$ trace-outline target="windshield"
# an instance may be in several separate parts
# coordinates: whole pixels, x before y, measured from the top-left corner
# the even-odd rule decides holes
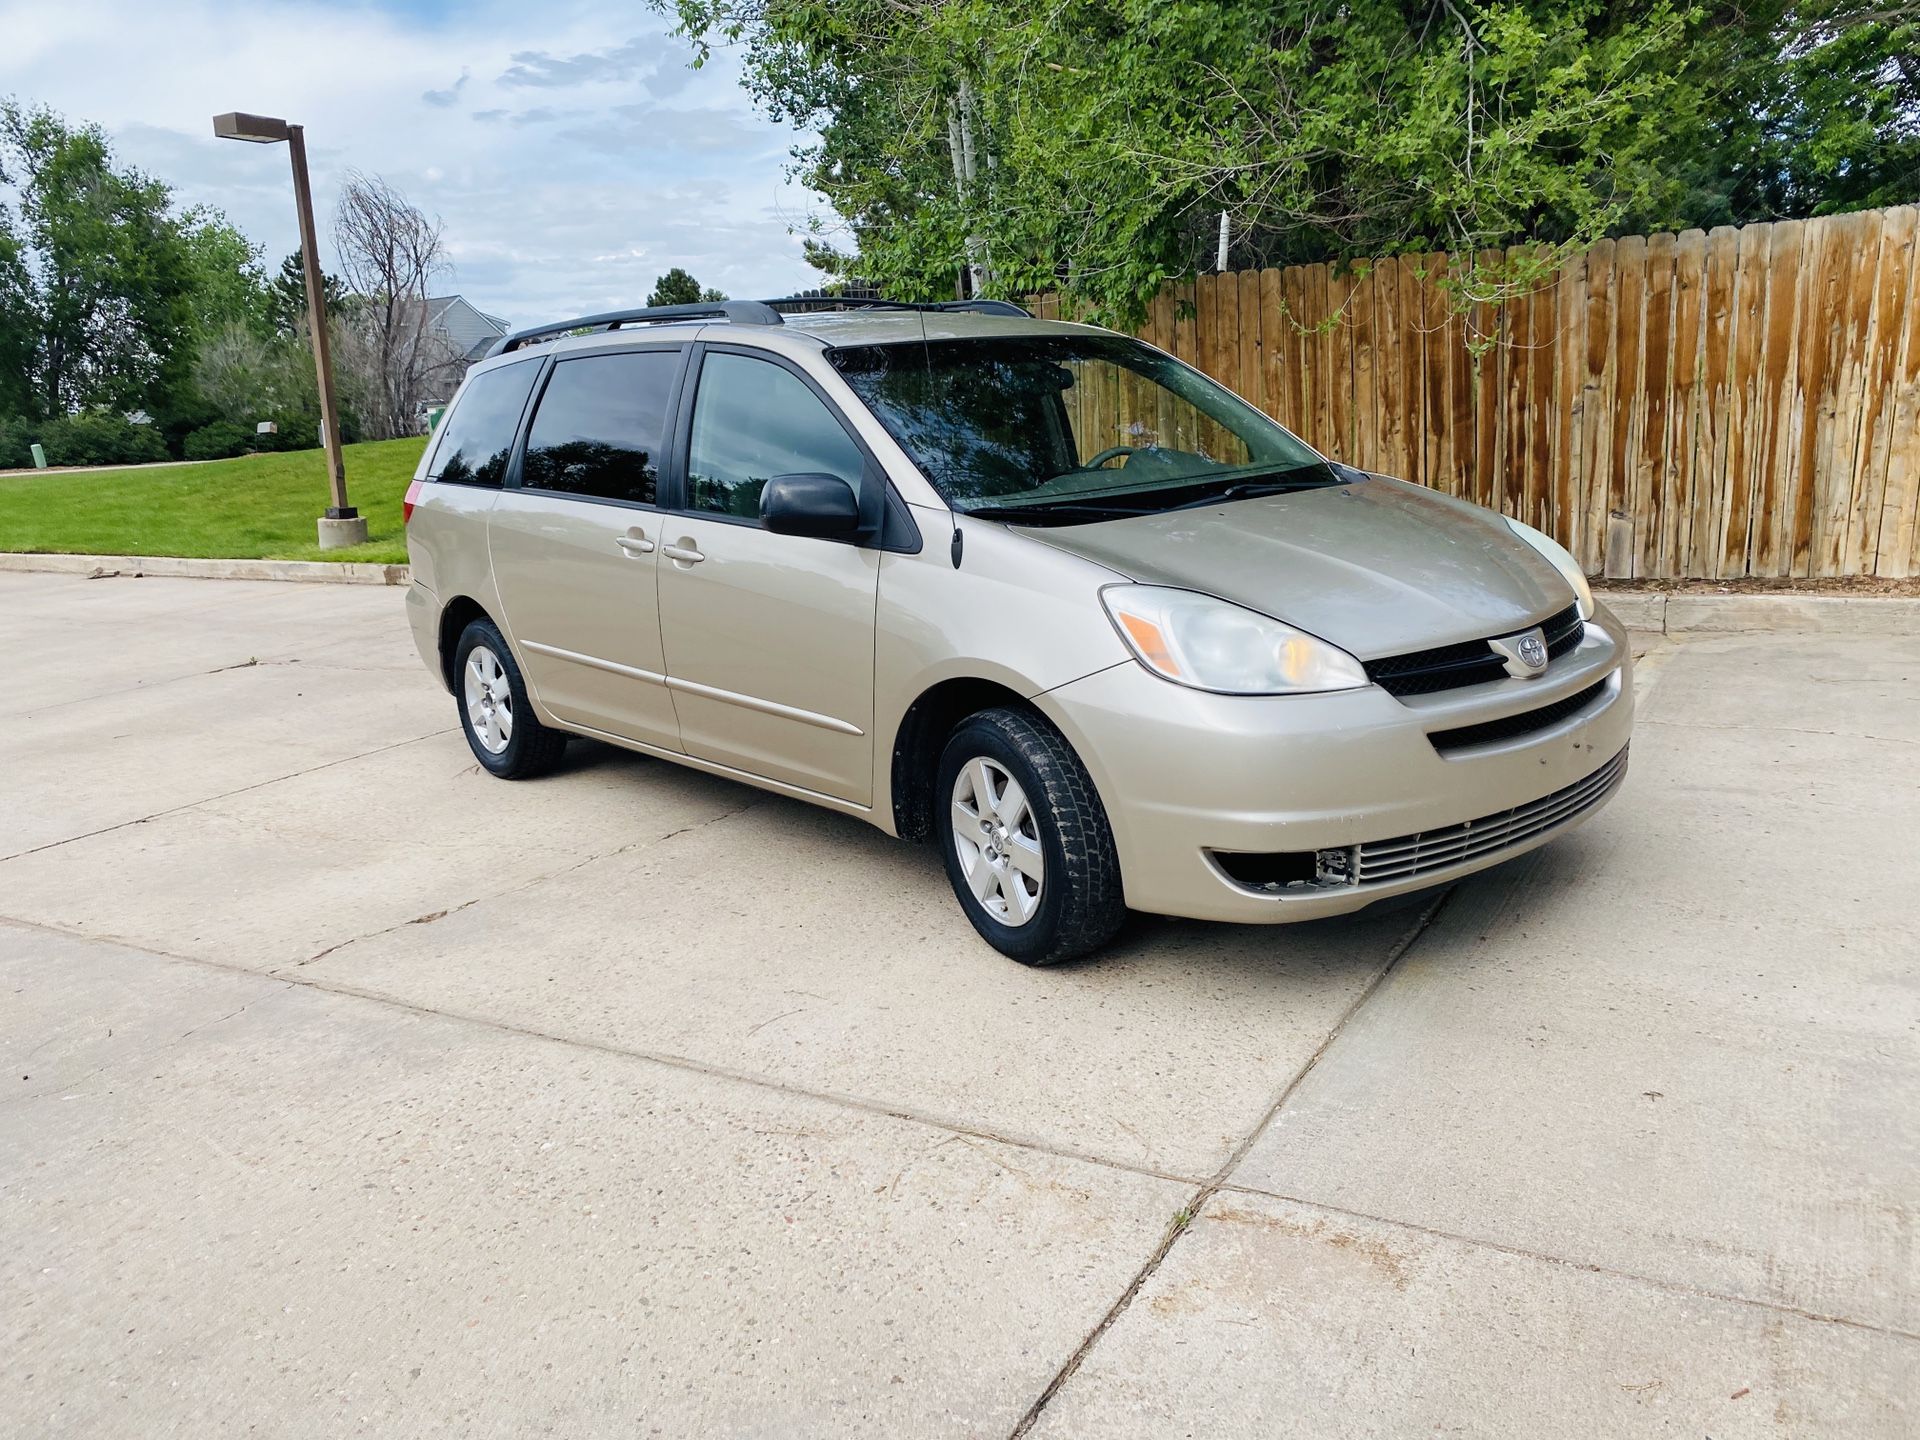
[[[954,509],[1024,523],[1067,524],[1156,512],[1218,500],[1342,483],[1323,459],[1282,427],[1211,380],[1145,345],[1119,336],[1090,334],[954,339],[836,349],[830,357],[839,371]]]

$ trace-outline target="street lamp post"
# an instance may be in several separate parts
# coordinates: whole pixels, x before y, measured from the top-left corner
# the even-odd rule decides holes
[[[331,503],[318,522],[318,542],[321,549],[337,549],[366,542],[367,522],[348,501],[334,388],[329,336],[302,126],[275,118],[232,111],[212,118],[215,137],[265,144],[284,142],[289,144],[321,416],[320,427],[328,473]]]

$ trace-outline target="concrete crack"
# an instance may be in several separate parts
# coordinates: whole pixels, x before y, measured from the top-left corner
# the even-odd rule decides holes
[[[203,670],[195,670],[33,706],[14,713],[25,718],[37,718],[56,710],[140,692],[149,692],[235,670],[260,667],[301,666],[311,670],[342,669],[370,673],[414,673],[413,666],[350,665],[343,662],[294,656],[253,656],[246,660]]]
[[[475,896],[447,908],[417,916],[377,930],[339,941],[294,964],[303,967],[358,943],[388,935],[412,926],[431,924],[483,902],[508,897],[563,877],[585,867],[668,841],[679,835],[703,828],[751,809],[756,802],[751,801],[703,820],[677,828],[659,836],[634,840],[611,850],[589,855],[553,870],[540,873],[501,890]],[[279,976],[286,966],[269,967],[264,973]]]
[[[1065,1362],[1009,1434],[1009,1440],[1018,1440],[1028,1434],[1056,1395],[1068,1383],[1097,1344],[1127,1310],[1135,1298],[1160,1267],[1176,1243],[1228,1179],[1352,1019],[1378,991],[1399,961],[1438,918],[1454,892],[1450,887],[1423,911],[1412,928],[1394,947],[1302,1066],[1293,1074],[1254,1127],[1242,1139],[1223,1163],[1170,1219],[1162,1237],[1125,1290]]]
[[[79,1088],[105,1071],[111,1062],[104,1062],[77,1078],[24,1093],[9,1095],[0,1100],[0,1104],[12,1104],[34,1100],[50,1094],[76,1094]],[[227,1013],[195,1025],[153,1048],[146,1056],[150,1059],[179,1045],[195,1034],[231,1020],[268,996],[264,994],[256,996]],[[268,993],[279,994],[291,988],[289,983],[283,982]]]
[[[1278,1200],[1327,1215],[1385,1226],[1432,1238],[1582,1272],[1647,1285],[1676,1294],[1725,1303],[1753,1306],[1804,1319],[1920,1342],[1920,1332],[1809,1309],[1784,1302],[1674,1281],[1477,1236],[1468,1235],[1389,1216],[1384,1216],[1252,1186],[1228,1184],[1221,1187],[1225,1192]]]
[[[426,733],[369,750],[327,761],[299,770],[166,808],[138,818],[123,821],[32,847],[0,857],[0,864],[141,824],[338,766],[453,732],[456,727],[443,727]]]

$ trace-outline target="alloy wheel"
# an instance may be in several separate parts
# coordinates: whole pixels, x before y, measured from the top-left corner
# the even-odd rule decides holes
[[[1034,811],[1023,789],[1005,767],[989,757],[977,757],[962,766],[955,780],[951,802],[951,827],[956,854],[972,895],[994,919],[1012,928],[1026,924],[1038,910],[1044,888],[1045,860]]]
[[[469,653],[464,673],[464,697],[468,721],[479,744],[491,755],[502,754],[510,743],[513,727],[512,695],[510,681],[498,656],[487,645],[475,645]]]

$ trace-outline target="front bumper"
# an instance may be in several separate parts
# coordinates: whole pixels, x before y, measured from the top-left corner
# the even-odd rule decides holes
[[[1128,906],[1153,913],[1245,923],[1279,923],[1354,911],[1382,898],[1451,881],[1531,849],[1575,827],[1603,807],[1621,776],[1595,774],[1619,759],[1622,775],[1634,708],[1626,630],[1602,607],[1579,642],[1536,680],[1510,680],[1400,700],[1376,687],[1319,696],[1223,697],[1167,683],[1130,660],[1035,698],[1088,764],[1113,826]],[[1363,863],[1355,880],[1264,889],[1237,882],[1221,867],[1220,854],[1340,851],[1391,855],[1427,835],[1436,861],[1371,879]],[[1594,698],[1563,719],[1517,738],[1442,750],[1432,734],[1529,713],[1593,690]],[[1510,827],[1493,845],[1459,842],[1463,826],[1483,836],[1482,821]],[[1580,799],[1579,805],[1542,804],[1560,792]]]

